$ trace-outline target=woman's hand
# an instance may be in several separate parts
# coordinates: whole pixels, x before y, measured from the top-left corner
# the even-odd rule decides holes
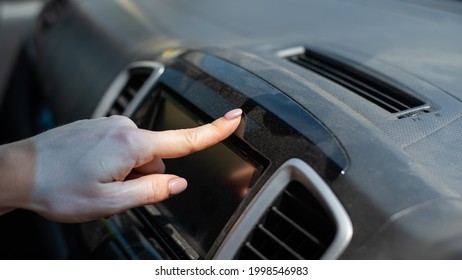
[[[54,221],[67,222],[81,222],[112,215],[130,208],[158,202],[183,191],[187,185],[187,181],[172,174],[163,174],[165,169],[162,159],[180,157],[209,147],[225,139],[235,131],[239,124],[242,110],[236,109],[211,123],[196,128],[157,132],[140,129],[128,118],[120,116],[80,121],[51,130],[26,140],[7,145],[1,147],[0,154],[8,155],[0,164],[0,171],[3,175],[5,160],[14,168],[7,173],[12,183],[8,186],[0,185],[0,209],[22,208],[32,210]]]

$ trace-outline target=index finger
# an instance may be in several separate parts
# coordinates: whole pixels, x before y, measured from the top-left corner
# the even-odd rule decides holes
[[[165,158],[175,158],[184,156],[207,148],[214,145],[230,136],[237,128],[240,122],[242,112],[241,108],[230,111],[220,118],[211,123],[194,128],[163,131],[155,132],[157,131],[140,130],[141,138],[139,145],[140,151],[154,157]]]

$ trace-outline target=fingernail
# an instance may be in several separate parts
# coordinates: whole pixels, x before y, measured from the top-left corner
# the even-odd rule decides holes
[[[236,109],[235,109],[228,112],[224,115],[224,118],[227,120],[232,120],[242,115],[242,109],[238,109],[240,108]]]
[[[185,179],[181,178],[177,178],[169,181],[168,188],[169,186],[169,191],[170,195],[174,195],[178,194],[182,192],[186,189],[187,185],[187,181]]]

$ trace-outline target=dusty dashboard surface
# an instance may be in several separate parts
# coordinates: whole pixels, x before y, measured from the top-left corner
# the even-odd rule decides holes
[[[58,124],[84,118],[123,114],[130,117],[142,128],[156,130],[184,128],[206,123],[237,107],[244,110],[244,119],[234,135],[214,148],[182,159],[166,160],[167,171],[187,177],[191,187],[182,195],[162,203],[131,210],[110,219],[79,225],[79,231],[94,258],[214,259],[425,258],[460,258],[462,249],[462,192],[460,188],[462,161],[462,109],[459,74],[462,70],[462,37],[458,36],[461,25],[460,4],[453,1],[313,1],[286,1],[280,3],[264,1],[125,1],[49,1],[23,51],[31,65],[43,99]]]
[[[228,139],[216,146],[183,158],[165,160],[166,172],[180,175],[188,179],[190,186],[184,194],[161,203],[135,210],[105,222],[114,230],[129,235],[133,228],[126,225],[143,224],[144,233],[131,242],[141,243],[140,236],[148,241],[135,256],[152,253],[151,257],[174,258],[257,258],[267,254],[266,258],[319,258],[330,248],[330,257],[335,257],[343,250],[351,236],[351,227],[349,219],[338,201],[325,185],[324,180],[331,181],[341,174],[347,162],[344,152],[331,133],[310,114],[265,81],[245,70],[217,57],[196,51],[183,51],[180,55],[162,63],[154,62],[136,63],[127,68],[126,73],[132,73],[124,85],[116,80],[107,95],[113,97],[111,101],[103,100],[97,111],[108,115],[116,109],[131,117],[139,127],[154,130],[180,129],[197,126],[216,118],[225,111],[237,107],[243,108],[245,115],[236,133]],[[152,67],[150,75],[125,108],[121,108],[121,99],[135,80],[137,68],[148,68]],[[286,245],[282,244],[276,252],[264,252],[275,236],[286,234],[288,229],[298,239]],[[315,215],[322,227],[297,217],[297,210]],[[274,220],[275,225],[263,227],[264,220]],[[304,198],[313,201],[313,205],[305,205]],[[256,243],[251,245],[253,235],[258,236]],[[278,200],[283,200],[281,209],[277,209]],[[305,156],[297,154],[301,148],[305,151]],[[262,237],[269,240],[260,245]],[[286,191],[289,198],[281,199]],[[243,239],[238,242],[230,241],[235,238]],[[113,90],[123,94],[112,95]],[[317,175],[312,168],[316,169],[321,175]],[[309,175],[302,170],[309,169]],[[294,189],[290,193],[285,188]]]

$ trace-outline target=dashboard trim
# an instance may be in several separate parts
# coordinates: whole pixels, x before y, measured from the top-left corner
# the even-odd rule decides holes
[[[129,116],[133,113],[152,87],[157,81],[163,73],[165,68],[163,64],[153,61],[139,61],[130,64],[123,70],[119,74],[114,80],[108,88],[100,102],[93,113],[92,118],[104,117],[109,111],[112,105],[119,95],[121,91],[128,81],[130,71],[137,68],[153,68],[152,72],[141,88],[139,89],[134,98],[128,105],[122,115]]]
[[[325,182],[308,164],[301,160],[296,158],[292,158],[287,161],[280,167],[255,196],[247,208],[239,218],[227,235],[213,258],[216,259],[231,259],[235,257],[240,247],[266,210],[290,182],[295,180],[299,182],[309,189],[319,200],[334,220],[337,229],[336,234],[331,244],[320,259],[335,259],[339,257],[350,242],[353,232],[352,224],[350,218],[338,199]]]

